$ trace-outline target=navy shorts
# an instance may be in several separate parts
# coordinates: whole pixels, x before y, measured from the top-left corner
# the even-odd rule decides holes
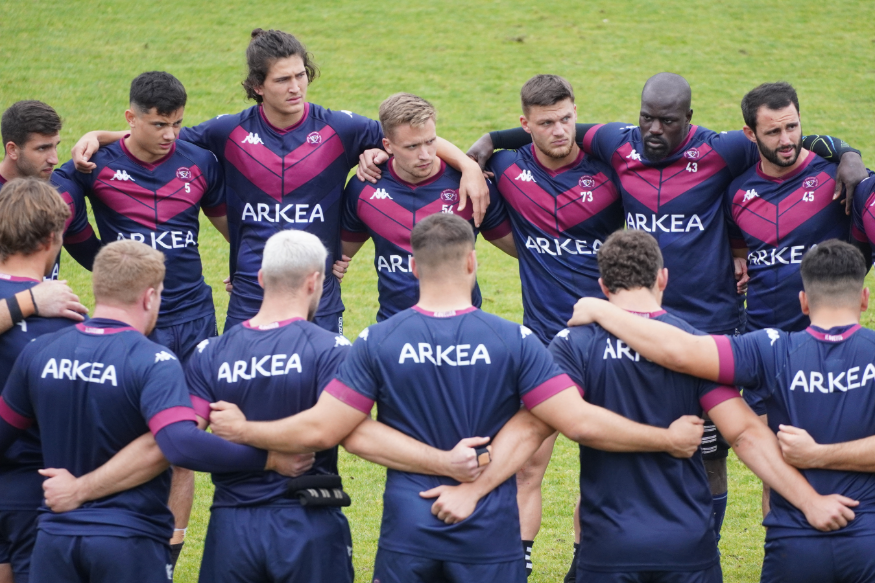
[[[825,536],[789,537],[766,541],[765,554],[761,576],[761,583],[791,582],[796,583],[862,583],[875,581],[875,536],[852,536],[833,535]]]
[[[468,563],[444,561],[389,551],[378,547],[375,563],[373,583],[499,583],[526,583],[525,561],[522,554],[517,560],[495,563]]]
[[[643,571],[621,572],[601,572],[589,570],[578,564],[575,580],[586,583],[722,583],[723,579],[720,562],[705,570],[695,571]]]
[[[339,508],[305,508],[298,506],[258,506],[235,508],[216,508],[212,510],[204,547],[199,579],[200,583],[259,583],[264,581],[285,582],[315,582],[352,583],[354,576],[352,561],[352,542],[348,522]]]
[[[37,532],[37,511],[19,510],[1,510],[0,515],[0,564],[10,562],[16,583],[27,582],[31,561],[31,557]]]
[[[343,335],[343,311],[327,315],[316,314],[314,318],[313,323],[322,328],[330,332]],[[238,319],[228,315],[226,318],[223,333],[232,327],[249,319]]]
[[[148,335],[149,339],[170,349],[177,357],[181,363],[185,363],[191,355],[199,343],[205,339],[218,336],[215,314],[204,317],[179,324],[156,328]]]
[[[172,580],[173,568],[170,562],[169,544],[144,537],[82,536],[71,536],[53,535],[39,530],[33,554],[30,583],[166,583]]]

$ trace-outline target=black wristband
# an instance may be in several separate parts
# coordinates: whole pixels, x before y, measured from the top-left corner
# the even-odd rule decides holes
[[[33,294],[32,288],[28,288],[28,291],[30,295],[33,306],[34,314],[34,316],[39,316],[39,312],[38,307]]]
[[[20,322],[24,319],[17,297],[13,295],[6,298],[6,302],[12,324],[14,325]]]

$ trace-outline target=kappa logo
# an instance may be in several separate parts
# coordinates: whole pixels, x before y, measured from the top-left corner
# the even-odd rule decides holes
[[[567,339],[570,333],[570,330],[566,328],[562,330],[556,334],[556,337],[561,338]]]
[[[209,339],[204,339],[196,346],[198,353],[202,353],[209,343]]]
[[[347,546],[348,557],[352,557],[353,551],[353,547],[348,545]]]
[[[117,170],[113,176],[110,180],[129,181],[136,181],[124,170]]]
[[[442,201],[447,202],[457,202],[459,199],[458,191],[451,189],[446,189],[441,192],[440,196]]]
[[[365,341],[367,341],[367,340],[369,333],[369,328],[364,328],[360,333],[358,337],[359,338]]]
[[[637,152],[634,148],[625,158],[630,159],[634,161],[641,161],[641,155],[637,153]]]
[[[168,580],[171,581],[173,580],[173,567],[170,563],[165,565],[166,569],[166,575]]]
[[[335,343],[334,347],[345,346],[351,346],[351,342],[345,337],[343,336],[336,336],[335,339]]]
[[[520,174],[514,180],[519,180],[525,182],[536,182],[530,170],[522,170]]]
[[[392,198],[386,190],[381,187],[374,192],[370,198],[371,200],[375,199],[382,200],[386,199],[393,200]]]
[[[751,200],[754,198],[758,198],[759,196],[756,190],[754,189],[748,189],[750,190],[746,190],[744,195],[743,202],[746,202]]]
[[[240,143],[247,144],[251,144],[256,145],[260,144],[263,145],[264,143],[259,136],[258,133],[249,132],[247,136]]]
[[[520,327],[521,337],[524,339],[533,333],[531,330],[525,326],[521,325]]]
[[[175,356],[170,353],[166,351],[162,351],[157,353],[156,352],[155,363],[159,362],[173,360],[177,360]]]
[[[317,132],[312,132],[307,135],[307,143],[312,145],[316,145],[320,144],[322,140],[322,135]]]
[[[181,180],[191,180],[192,174],[189,168],[185,167],[181,167],[177,169],[176,174],[177,178]]]
[[[815,188],[818,186],[819,182],[817,178],[815,177],[807,177],[803,182],[803,186],[806,188]]]
[[[698,149],[696,148],[690,148],[684,153],[684,157],[689,158],[687,159],[695,160],[699,158],[700,157],[700,153]]]
[[[353,116],[353,112],[346,110],[340,110],[340,112],[345,114],[349,116],[351,119]]]
[[[770,346],[774,345],[775,342],[780,339],[780,334],[776,329],[766,328],[766,332],[768,336],[771,341]]]
[[[578,184],[582,188],[593,188],[596,184],[595,180],[592,176],[586,175],[579,178]]]

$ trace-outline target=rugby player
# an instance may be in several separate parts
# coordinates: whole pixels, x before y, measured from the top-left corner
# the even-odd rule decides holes
[[[410,266],[420,281],[419,302],[412,308],[364,330],[314,408],[293,417],[269,423],[249,422],[232,404],[214,402],[211,417],[214,432],[240,442],[267,443],[292,452],[333,447],[364,419],[376,401],[379,420],[433,447],[444,450],[466,435],[495,435],[519,410],[520,400],[539,417],[578,441],[617,451],[664,451],[687,458],[698,448],[702,420],[686,415],[665,429],[640,425],[583,402],[572,381],[557,369],[547,351],[529,329],[477,310],[470,302],[477,267],[472,226],[458,216],[440,213],[428,217],[415,225],[411,237],[414,258]],[[504,581],[520,583],[527,577],[518,544],[519,526],[514,481],[505,478],[466,521],[431,516],[431,501],[419,494],[456,481],[406,472],[388,471],[382,529],[374,576],[383,583],[441,580],[452,581]],[[522,464],[552,429],[547,427],[529,446],[503,450],[502,456]],[[493,454],[499,456],[497,436]],[[439,496],[439,490],[424,495]]]
[[[875,247],[875,179],[875,173],[870,171],[870,176],[859,184],[855,191],[853,199],[851,234],[855,243],[863,252],[868,264],[872,264],[873,254]]]
[[[732,383],[759,394],[763,399],[770,429],[778,434],[785,459],[798,466],[817,491],[843,493],[848,507],[860,502],[855,513],[845,514],[848,527],[833,533],[813,528],[782,494],[771,491],[771,510],[763,522],[767,529],[762,581],[868,581],[875,578],[875,562],[870,551],[875,538],[871,509],[875,480],[871,461],[875,419],[873,346],[875,333],[859,325],[860,315],[868,306],[869,290],[862,286],[869,266],[860,252],[845,242],[830,239],[808,251],[800,264],[804,290],[799,293],[800,306],[812,323],[805,331],[789,332],[769,328],[737,337],[692,335],[657,322],[635,320],[633,316],[595,299],[580,300],[570,325],[594,321],[621,338],[640,355],[672,369],[722,383]]]
[[[347,111],[331,111],[306,101],[307,88],[319,73],[311,55],[297,38],[283,31],[254,29],[247,51],[248,76],[243,83],[248,98],[257,104],[235,115],[222,115],[181,132],[180,138],[212,151],[220,161],[225,179],[231,240],[231,296],[224,330],[251,317],[258,311],[262,294],[257,278],[263,246],[270,235],[279,230],[293,228],[317,234],[329,250],[328,269],[340,255],[341,195],[350,169],[355,166],[362,151],[380,146],[383,135],[379,123]],[[461,208],[470,194],[476,223],[482,220],[488,201],[488,190],[479,168],[456,147],[438,138],[438,155],[463,173],[460,189]],[[337,278],[325,278],[325,288],[315,322],[327,330],[342,333],[343,305]],[[99,132],[86,135],[73,149],[73,158],[80,169],[93,168],[87,160],[100,146],[122,138],[121,132]]]
[[[344,192],[341,240],[344,257],[352,258],[369,238],[373,238],[375,249],[374,266],[378,275],[379,305],[376,321],[382,321],[417,304],[419,283],[410,270],[410,232],[419,221],[435,213],[455,214],[469,221],[477,234],[471,206],[459,211],[459,191],[461,175],[436,156],[436,111],[428,101],[408,93],[398,93],[385,100],[380,107],[379,116],[384,135],[383,146],[391,158],[381,167],[382,177],[374,184],[355,179],[350,180]],[[496,197],[490,181],[490,205],[480,226],[484,237],[500,249],[515,257],[516,250],[504,208]],[[482,301],[479,286],[475,285],[472,297],[473,306],[479,307]]]
[[[117,241],[104,247],[95,260],[93,277],[96,306],[93,320],[36,338],[23,349],[7,381],[0,408],[0,452],[5,452],[35,421],[39,425],[43,460],[48,467],[64,468],[76,476],[88,473],[149,430],[169,461],[199,471],[224,471],[274,469],[290,474],[294,458],[234,444],[198,430],[180,365],[173,353],[144,337],[157,321],[164,268],[162,253],[134,241]],[[63,514],[42,513],[32,559],[31,582],[96,581],[166,581],[173,577],[168,544],[172,530],[172,515],[167,507],[170,479],[166,471],[141,486],[100,499]]]

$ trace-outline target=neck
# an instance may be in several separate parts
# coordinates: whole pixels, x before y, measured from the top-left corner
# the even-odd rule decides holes
[[[306,110],[306,107],[299,112],[291,114],[284,114],[275,110],[267,105],[266,103],[262,103],[262,111],[268,122],[277,128],[284,129],[297,124],[303,117]]]
[[[289,293],[284,294],[280,293],[269,294],[266,292],[261,306],[258,312],[250,321],[251,326],[259,326],[295,318],[308,319],[309,309],[311,297],[300,293],[293,294]]]
[[[424,310],[434,312],[445,312],[462,310],[472,306],[471,295],[471,285],[468,279],[436,279],[432,281],[421,279],[418,306]]]
[[[45,268],[48,260],[47,253],[42,252],[39,252],[26,256],[18,254],[9,256],[5,261],[0,262],[0,273],[20,277],[25,277],[41,281],[45,275]]]
[[[14,162],[7,156],[0,164],[0,175],[4,180],[9,181],[21,177],[17,171],[17,168]]]
[[[391,160],[392,168],[398,177],[410,184],[418,184],[431,178],[440,170],[440,159],[437,158],[433,161],[432,166],[427,176],[421,177],[415,176],[409,173],[400,166],[394,156]]]
[[[124,140],[125,147],[131,154],[139,160],[145,163],[150,164],[165,156],[165,154],[157,155],[158,154],[153,154],[141,148],[134,139],[132,135],[128,135]]]
[[[148,313],[144,312],[141,314],[136,312],[132,308],[102,304],[97,304],[92,317],[108,319],[119,321],[124,323],[144,334],[147,332],[148,317]]]
[[[540,163],[545,167],[551,170],[556,170],[572,163],[576,160],[581,150],[575,141],[569,154],[561,158],[556,158],[549,156],[543,152],[536,146],[534,147],[535,155]]]
[[[826,330],[836,327],[857,324],[860,322],[860,312],[859,308],[855,308],[827,306],[823,306],[811,311],[810,315],[811,325]]]
[[[629,311],[645,313],[655,312],[661,310],[660,298],[655,295],[653,290],[645,288],[637,288],[632,290],[620,290],[614,294],[610,294],[608,300],[613,304],[625,310]]]
[[[808,149],[801,149],[796,161],[792,166],[779,166],[774,164],[766,159],[761,154],[761,169],[767,176],[779,178],[791,173],[800,167],[805,161],[810,153]]]

